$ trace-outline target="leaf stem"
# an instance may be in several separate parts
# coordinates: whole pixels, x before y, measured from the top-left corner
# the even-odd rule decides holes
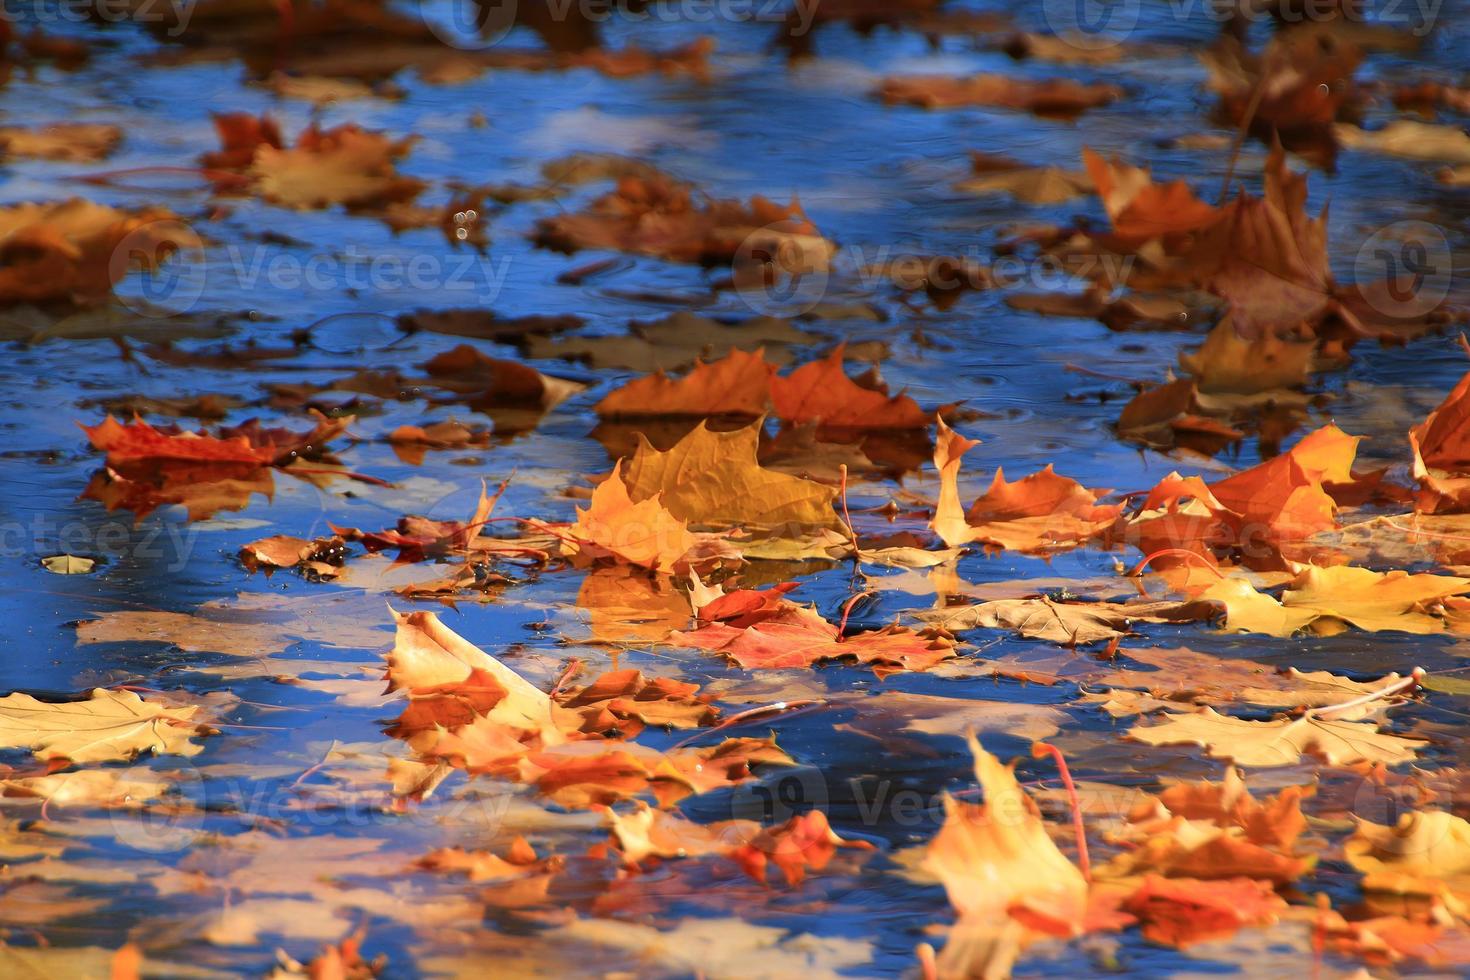
[[[1070,805],[1078,855],[1078,863],[1085,880],[1090,884],[1092,880],[1090,858],[1085,835],[1085,830],[1079,798],[1063,753],[1056,746],[1043,742],[1034,742],[1032,746],[1032,757],[1050,756],[1058,768]]]
[[[1203,555],[1181,548],[1164,548],[1151,553],[1138,562],[1132,569],[1125,573],[1126,577],[1138,577],[1143,569],[1159,557],[1171,555],[1189,558],[1199,562],[1201,566],[1212,572],[1221,582],[1227,579],[1212,562],[1207,561]]]
[[[814,706],[826,706],[828,702],[821,699],[797,699],[799,700],[781,701],[745,710],[729,717],[716,726],[696,732],[675,745],[674,749],[683,748],[705,736],[764,716],[781,714]]]
[[[1307,710],[1302,717],[1309,718],[1323,718],[1328,715],[1345,711],[1403,692],[1410,692],[1420,686],[1428,673],[1423,667],[1415,667],[1408,676],[1391,683],[1380,689],[1335,705],[1324,706]]]

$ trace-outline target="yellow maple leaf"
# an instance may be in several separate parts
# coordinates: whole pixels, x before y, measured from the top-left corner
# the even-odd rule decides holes
[[[813,529],[839,526],[832,504],[837,491],[824,485],[760,467],[757,458],[760,422],[729,432],[712,432],[703,422],[667,451],[658,451],[641,435],[636,453],[622,464],[622,475],[632,501],[644,501],[656,495],[670,514],[693,525],[724,527],[739,526],[755,531],[798,536]]]

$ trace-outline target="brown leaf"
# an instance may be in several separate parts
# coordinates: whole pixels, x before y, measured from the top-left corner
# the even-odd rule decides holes
[[[961,78],[942,76],[893,76],[884,78],[875,94],[888,104],[908,104],[930,109],[951,108],[965,106],[991,106],[1029,111],[1038,115],[1072,117],[1090,109],[1114,102],[1122,96],[1122,89],[1112,85],[1090,85],[1062,79],[1035,82],[994,75],[979,74]]]

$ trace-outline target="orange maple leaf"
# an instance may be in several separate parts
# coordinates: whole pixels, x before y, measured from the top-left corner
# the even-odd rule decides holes
[[[1154,183],[1148,169],[1131,166],[1118,160],[1108,161],[1089,148],[1083,148],[1083,161],[1112,224],[1114,235],[1135,246],[1154,238],[1187,232],[1198,232],[1221,219],[1221,210],[1197,198],[1185,180],[1176,180],[1166,184]]]
[[[679,379],[671,378],[661,371],[634,380],[608,394],[593,408],[597,414],[607,417],[735,415],[753,417],[764,415],[770,398],[770,386],[776,368],[765,360],[763,348],[750,353],[733,347],[726,357],[708,363],[696,361],[692,369]]]
[[[799,885],[804,879],[807,869],[820,870],[826,867],[839,848],[870,850],[874,847],[868,841],[843,839],[832,830],[825,814],[820,810],[812,810],[791,818],[780,826],[764,829],[748,842],[732,851],[730,855],[752,877],[761,882],[767,881],[767,864],[774,864],[782,871],[789,886]]]
[[[1140,918],[1145,938],[1165,945],[1184,946],[1209,939],[1229,936],[1245,925],[1266,925],[1274,923],[1286,904],[1275,892],[1270,883],[1242,877],[1225,880],[1171,879],[1149,874],[1141,886],[1122,905],[1122,909]]]
[[[688,531],[687,522],[674,517],[661,503],[659,493],[634,504],[620,473],[620,468],[614,467],[610,476],[595,488],[588,509],[578,508],[578,520],[568,529],[583,553],[592,558],[611,556],[633,564],[669,574],[697,543],[697,537]]]
[[[1097,505],[1096,501],[1111,491],[1087,489],[1072,480],[1056,475],[1051,466],[1013,483],[1005,481],[1002,471],[998,469],[986,494],[977,499],[966,513],[962,508],[957,484],[962,455],[979,443],[956,434],[939,418],[933,465],[940,471],[941,490],[930,526],[950,548],[975,540],[1017,551],[1044,551],[1073,546],[1091,538],[1112,525],[1122,510],[1122,505]]]
[[[915,401],[903,393],[889,397],[885,391],[862,387],[849,378],[844,369],[845,342],[833,349],[826,358],[803,365],[787,376],[771,378],[770,393],[776,415],[784,421],[796,423],[813,423],[836,428],[867,429],[919,429],[927,427],[928,418]]]
[[[668,640],[677,645],[720,653],[747,669],[809,667],[818,662],[850,658],[869,665],[880,677],[900,670],[924,670],[955,655],[953,642],[943,636],[922,634],[896,625],[846,636],[812,609],[779,597],[790,585],[754,594],[731,593],[701,608],[696,614],[705,624],[692,631],[673,631]],[[712,616],[726,616],[731,622],[710,621]]]
[[[1421,486],[1415,509],[1428,513],[1458,512],[1470,508],[1470,372],[1467,372],[1444,400],[1421,423],[1410,430],[1409,439],[1414,456],[1412,473]]]

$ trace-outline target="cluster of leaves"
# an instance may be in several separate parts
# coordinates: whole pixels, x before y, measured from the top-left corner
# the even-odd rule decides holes
[[[614,465],[591,486],[574,486],[575,518],[495,514],[506,482],[459,521],[404,514],[390,529],[331,526],[332,536],[270,535],[241,549],[245,568],[300,571],[317,597],[376,565],[425,566],[435,577],[395,587],[402,600],[501,600],[525,577],[580,574],[576,603],[597,646],[703,655],[746,678],[803,677],[826,664],[860,664],[881,680],[904,671],[1046,683],[1071,710],[1123,720],[1127,742],[1262,769],[1319,761],[1322,772],[1385,782],[1431,744],[1392,727],[1386,711],[1423,690],[1423,671],[1363,680],[1193,652],[1121,646],[1145,624],[1214,622],[1223,630],[1276,637],[1355,630],[1427,634],[1470,631],[1470,579],[1450,546],[1470,510],[1470,372],[1407,438],[1412,489],[1354,469],[1358,439],[1329,424],[1274,452],[1306,416],[1308,376],[1366,338],[1405,342],[1441,324],[1435,317],[1385,318],[1369,297],[1396,284],[1333,282],[1324,215],[1307,215],[1307,178],[1288,169],[1283,147],[1325,164],[1338,143],[1466,165],[1463,135],[1405,121],[1373,134],[1352,126],[1365,92],[1350,79],[1362,55],[1330,33],[1282,33],[1260,56],[1227,42],[1209,54],[1220,118],[1273,142],[1259,190],[1209,204],[1188,185],[1086,150],[1081,170],[1032,166],[977,153],[965,191],[1049,204],[1095,193],[1109,223],[1034,230],[1007,247],[1037,249],[1097,278],[1086,296],[1028,300],[1041,310],[1096,316],[1115,329],[1178,329],[1224,314],[1172,380],[1144,386],[1121,413],[1119,435],[1157,447],[1223,448],[1257,429],[1266,461],[1216,481],[1176,474],[1121,498],[1044,469],[1011,482],[998,467],[968,508],[961,491],[962,459],[979,444],[951,429],[974,415],[889,393],[876,371],[850,377],[846,343],[790,369],[791,349],[822,339],[784,319],[723,323],[683,313],[615,335],[581,336],[578,317],[500,317],[487,310],[422,311],[399,318],[401,329],[515,346],[523,355],[639,372],[591,405]],[[357,777],[406,811],[467,774],[601,821],[609,836],[582,854],[545,852],[518,836],[506,848],[438,847],[413,867],[487,887],[447,919],[475,923],[487,907],[535,910],[548,936],[640,951],[690,937],[693,948],[801,954],[803,937],[733,936],[620,924],[614,939],[593,919],[553,920],[554,889],[656,881],[661,864],[731,866],[757,883],[799,889],[812,877],[865,860],[874,843],[837,834],[819,809],[774,822],[697,819],[697,804],[800,762],[770,738],[727,736],[725,730],[806,706],[841,703],[865,719],[845,729],[879,739],[893,721],[932,736],[988,725],[983,699],[831,693],[729,714],[716,689],[618,666],[581,682],[575,660],[548,684],[475,646],[427,611],[395,612],[386,691],[406,703],[385,730],[401,754],[368,760]],[[921,946],[921,969],[943,976],[1002,976],[1033,941],[1134,929],[1154,943],[1180,947],[1283,921],[1303,924],[1319,944],[1371,962],[1463,970],[1470,895],[1470,824],[1445,810],[1414,809],[1392,826],[1364,820],[1335,838],[1306,818],[1333,813],[1305,782],[1256,799],[1238,773],[1142,795],[1121,819],[1088,822],[1074,798],[1074,862],[1012,770],[970,739],[983,805],[952,799],[920,863],[946,890],[957,917],[941,954]],[[612,182],[584,207],[535,221],[532,242],[560,252],[600,251],[731,270],[717,289],[812,273],[837,276],[835,247],[797,203],[714,198],[642,161],[585,155],[547,164],[540,187],[456,187],[447,206],[418,204],[431,185],[397,170],[415,143],[346,124],[285,137],[269,116],[216,116],[221,148],[199,160],[220,198],[246,194],[293,211],[339,207],[402,228],[442,227],[453,243],[487,244],[482,206],[548,199],[579,183]],[[480,450],[526,429],[587,386],[462,343],[429,359],[417,377],[392,368],[268,385],[269,408],[311,415],[311,430],[223,424],[240,399],[134,399],[115,410],[209,419],[214,432],[107,419],[83,430],[105,461],[82,496],[142,518],[171,505],[199,521],[273,495],[275,470],[325,488],[336,477],[377,485],[326,452],[365,409],[421,397],[489,416],[493,429],[452,419],[400,426],[384,437],[405,465],[423,465],[427,452]],[[298,75],[272,75],[286,18],[276,4],[216,3],[194,25],[174,24],[203,57],[237,49],[260,83],[287,97],[332,100],[379,94],[403,67],[437,83],[498,67],[706,77],[711,45],[613,51],[556,35],[588,24],[543,24],[548,50],[447,51],[422,22],[359,0],[330,0],[290,15]],[[213,729],[202,701],[159,692],[97,687],[82,701],[0,698],[0,742],[33,758],[0,778],[4,796],[114,810],[188,806],[156,772],[110,767],[149,752],[194,758]],[[0,304],[99,305],[135,259],[151,267],[181,246],[162,208],[130,212],[78,200],[0,208]],[[340,624],[254,622],[246,597],[194,613],[110,612],[78,625],[78,643],[149,640],[192,652],[269,657],[304,635],[345,650],[372,645]],[[930,108],[985,106],[1070,118],[1126,97],[1116,85],[975,75],[883,78],[876,98]],[[1102,585],[1097,602],[1022,581],[973,603],[943,583],[966,548],[1046,556],[1084,547],[1128,553],[1134,572]],[[152,882],[196,894],[275,893],[302,846],[243,833],[220,845],[237,861],[221,875],[202,858]],[[848,626],[876,567],[933,569],[937,606],[883,627]],[[118,145],[116,127],[0,128],[6,156],[91,162]],[[978,30],[979,19],[922,0],[884,5],[825,3],[816,23],[900,24],[937,35]],[[1368,912],[1304,903],[1298,890],[1323,856],[1359,872]],[[856,584],[838,619],[789,599],[802,572],[850,560]],[[143,352],[164,365],[233,369],[291,358],[300,351],[157,346]],[[362,956],[358,931],[304,964],[282,954],[277,974],[364,978],[385,966]],[[1357,532],[1436,552],[1443,570],[1371,569]],[[1119,56],[1022,33],[1002,45],[1016,58],[1105,64]],[[136,949],[77,950],[34,969],[137,975]],[[932,454],[935,492],[893,491],[886,507],[849,509],[849,479],[874,494]],[[313,904],[247,904],[210,928],[212,941],[254,940],[256,926]],[[1035,656],[970,657],[963,635],[1002,629],[1034,641]],[[1465,109],[1464,91],[1440,82],[1395,93],[1401,104]],[[953,303],[930,278],[879,268],[909,302]],[[358,697],[359,676],[323,681],[279,660],[269,667],[309,689]],[[1020,705],[1003,718],[1008,730],[1057,732],[1051,705]],[[941,256],[932,265],[987,289],[985,267]],[[0,47],[32,57],[63,57],[37,36],[15,44],[3,24]],[[341,877],[374,846],[347,840],[327,877]],[[1136,580],[1164,586],[1167,598],[1123,598]],[[87,574],[88,560],[57,556],[47,569]],[[57,910],[88,911],[87,900],[45,894]],[[335,747],[297,782],[352,755]],[[564,275],[571,284],[610,267],[602,261]],[[1398,512],[1348,525],[1365,506]],[[1092,865],[1088,832],[1109,858]],[[860,965],[840,949],[827,962]]]

